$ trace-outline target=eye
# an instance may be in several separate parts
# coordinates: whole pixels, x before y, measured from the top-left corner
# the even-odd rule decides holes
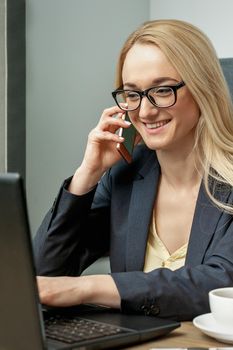
[[[160,87],[156,88],[151,91],[152,95],[154,95],[162,97],[166,97],[171,95],[172,93],[173,95],[173,90],[169,87]]]
[[[134,101],[138,100],[140,97],[138,93],[134,91],[125,91],[125,96],[127,100]]]

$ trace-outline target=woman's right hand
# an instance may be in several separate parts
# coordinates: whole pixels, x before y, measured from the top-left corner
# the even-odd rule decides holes
[[[91,190],[98,182],[106,170],[115,164],[121,157],[116,147],[117,143],[121,143],[125,140],[116,134],[116,132],[120,127],[127,128],[131,125],[123,119],[125,113],[117,106],[115,106],[104,110],[98,124],[88,135],[88,140],[83,160],[80,166],[76,171],[70,184],[69,191],[77,195],[81,195]]]

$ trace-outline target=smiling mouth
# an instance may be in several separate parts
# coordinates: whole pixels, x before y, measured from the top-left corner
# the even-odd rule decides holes
[[[155,123],[149,123],[151,124],[145,123],[145,126],[149,129],[156,129],[161,127],[169,123],[170,121],[170,119],[167,120],[159,121]]]

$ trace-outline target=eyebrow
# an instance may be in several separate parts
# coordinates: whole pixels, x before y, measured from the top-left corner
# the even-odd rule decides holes
[[[174,83],[178,83],[179,81],[177,79],[169,77],[162,77],[160,78],[159,78],[152,80],[151,85],[152,86],[154,85],[155,86],[159,85],[168,81],[173,81]],[[124,88],[126,87],[139,89],[138,88],[138,86],[136,84],[128,82],[127,82],[123,84]]]

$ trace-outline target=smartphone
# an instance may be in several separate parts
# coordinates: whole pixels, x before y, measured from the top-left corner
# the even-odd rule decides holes
[[[135,127],[131,124],[132,125],[128,128],[120,128],[119,132],[119,136],[121,136],[125,138],[125,141],[122,143],[117,143],[117,147],[116,145],[118,151],[126,162],[129,163],[132,161],[132,156],[135,140],[136,135],[136,131]],[[127,111],[124,116],[124,120],[129,121],[130,121]]]

